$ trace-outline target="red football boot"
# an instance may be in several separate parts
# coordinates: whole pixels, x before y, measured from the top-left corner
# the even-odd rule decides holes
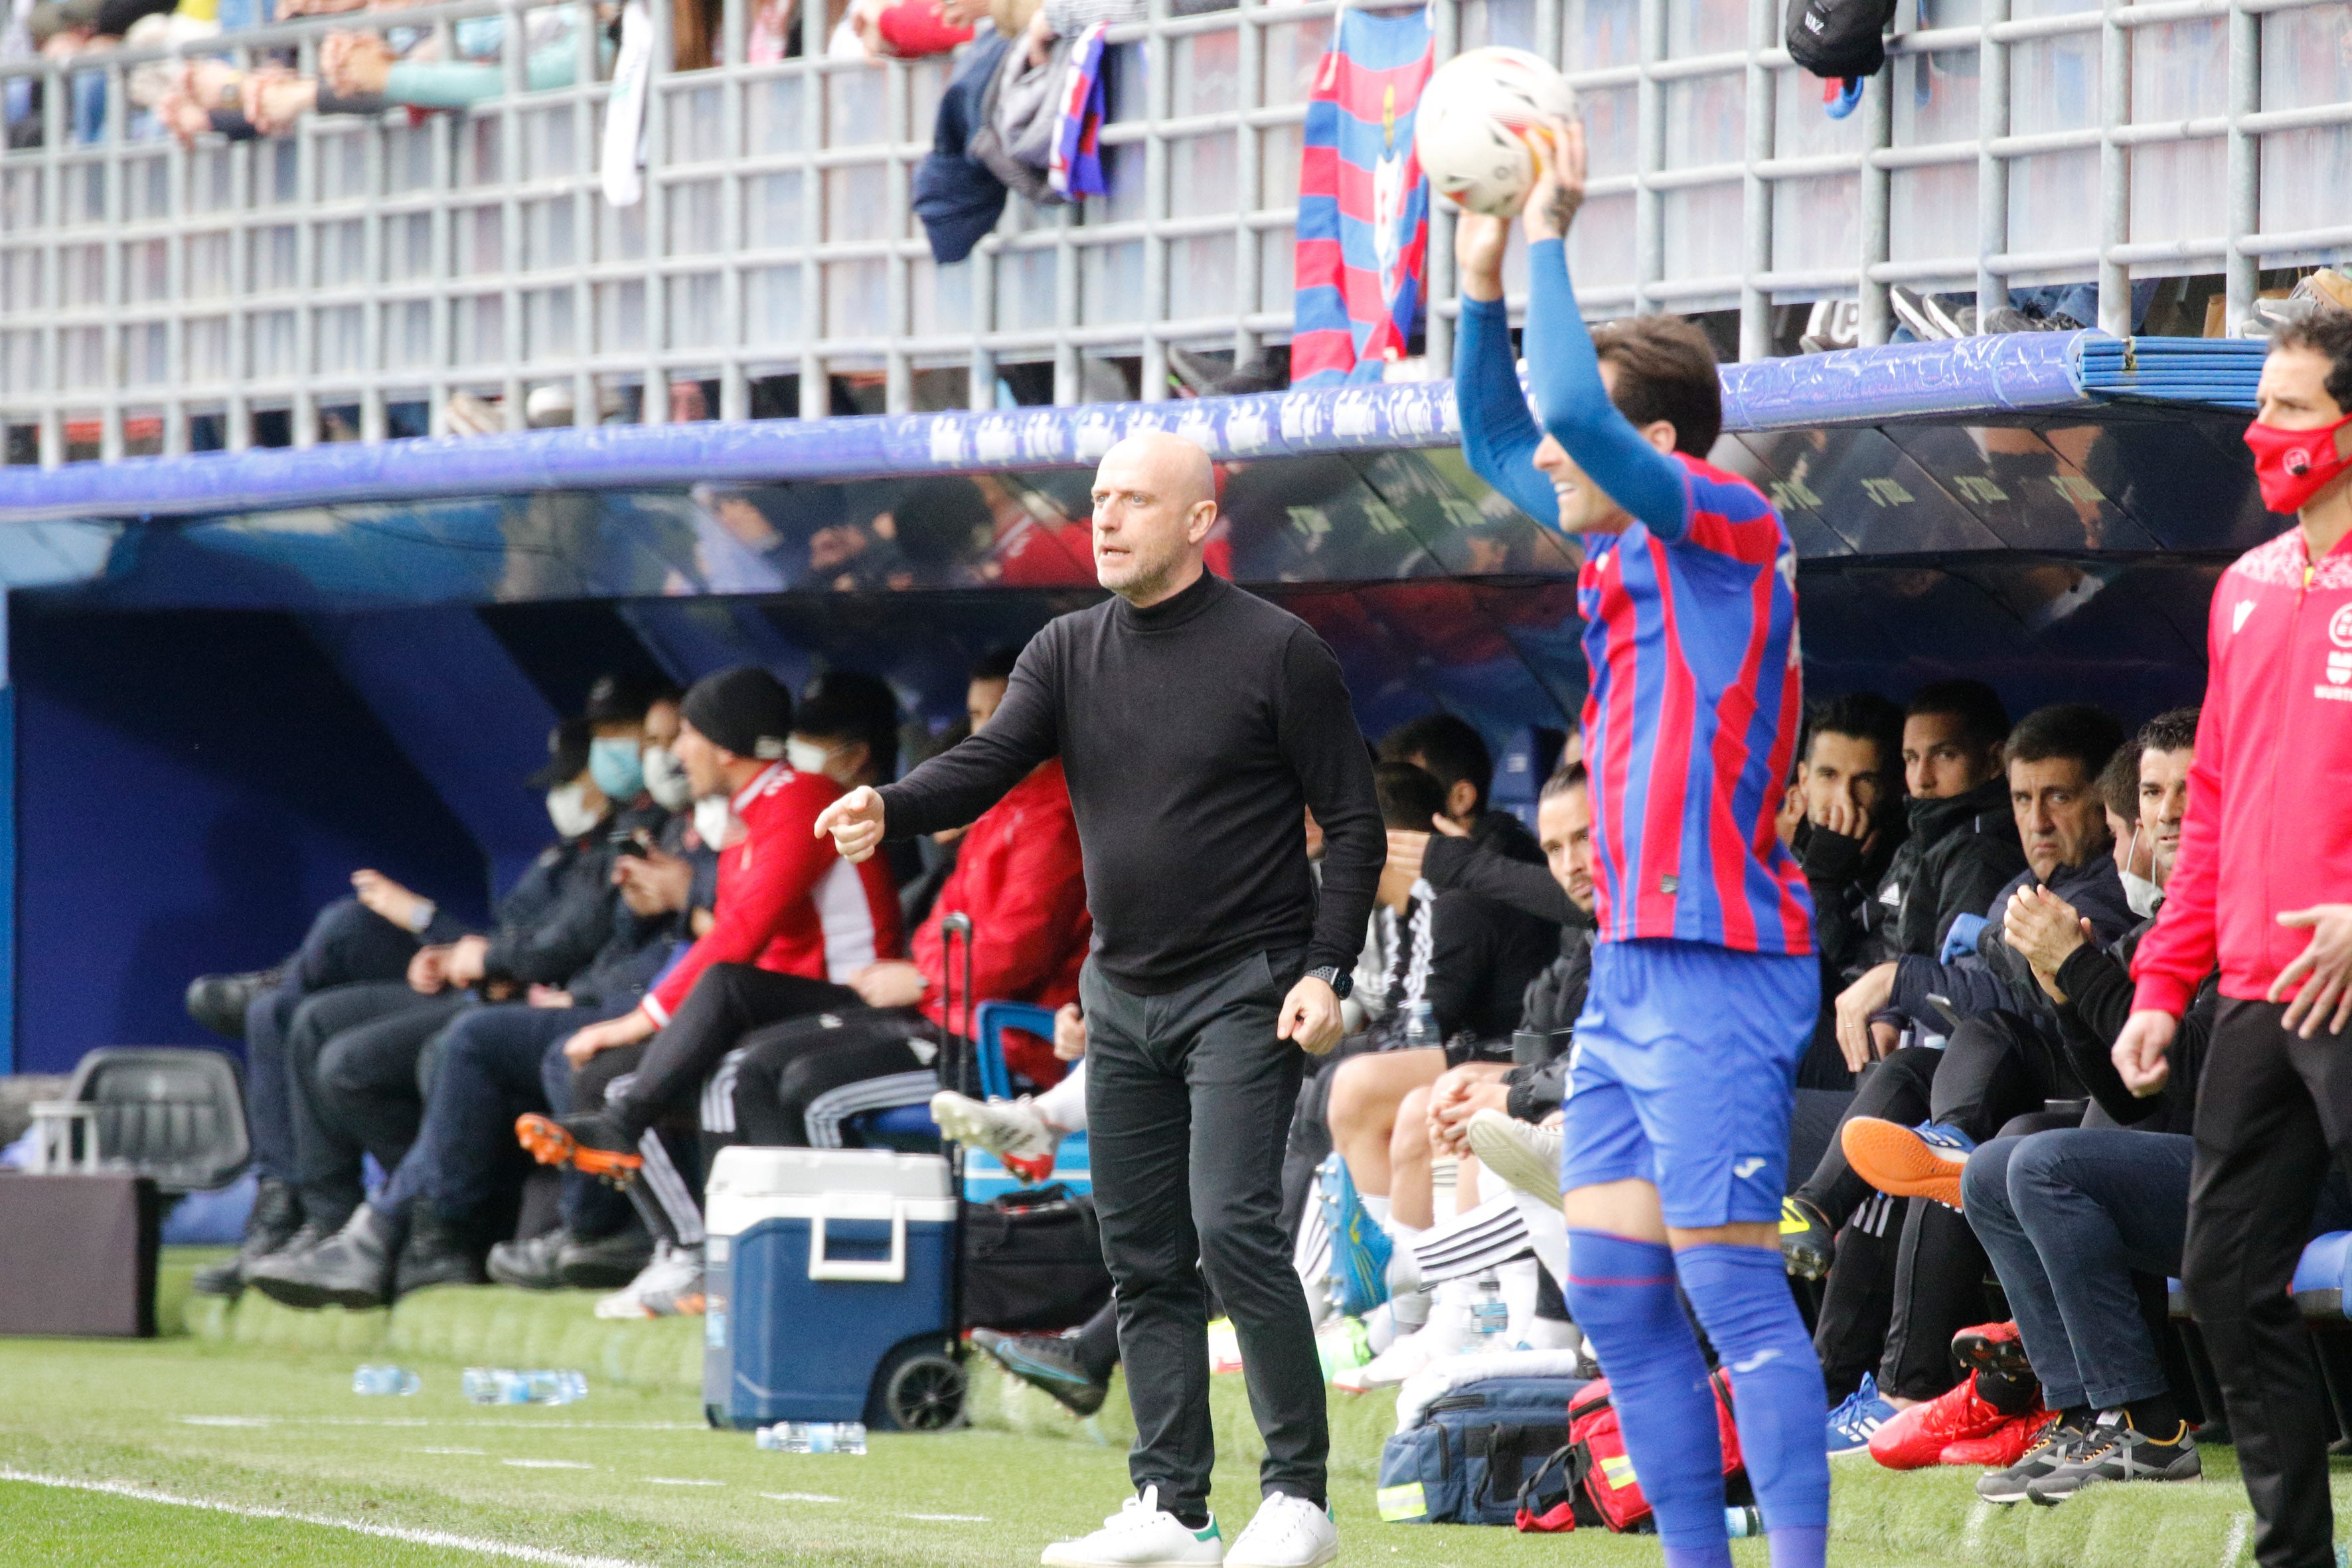
[[[2017,1463],[2037,1445],[2055,1417],[2037,1403],[2035,1408],[2027,1414],[2008,1421],[1986,1436],[1957,1442],[1947,1447],[1938,1462],[1949,1466],[1975,1466],[2000,1470]]]
[[[1961,1364],[1999,1377],[2031,1377],[2034,1376],[2015,1321],[1980,1324],[1961,1330],[1952,1340],[1952,1352]]]
[[[1906,1470],[1939,1465],[1946,1450],[1953,1445],[1990,1436],[2011,1418],[1979,1396],[1976,1392],[1974,1373],[1942,1396],[1905,1408],[1870,1437],[1869,1451],[1875,1461],[1887,1468]]]

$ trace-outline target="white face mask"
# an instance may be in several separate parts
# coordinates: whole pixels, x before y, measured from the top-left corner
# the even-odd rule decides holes
[[[685,810],[693,803],[692,783],[674,752],[667,747],[648,746],[641,754],[645,785],[659,805],[671,812]]]
[[[576,780],[549,791],[545,797],[545,805],[553,826],[561,837],[568,840],[581,837],[593,831],[602,818],[602,812],[586,805],[587,785]]]
[[[694,803],[693,820],[697,833],[707,847],[716,850],[725,848],[734,835],[737,825],[730,801],[725,795],[713,795]]]
[[[2136,915],[2144,920],[2153,915],[2162,898],[2162,890],[2158,884],[2128,869],[2128,862],[2136,857],[2138,830],[2136,826],[2126,860],[2126,867],[2120,874],[2128,906]]]
[[[833,753],[831,749],[796,737],[786,740],[785,757],[789,766],[796,772],[824,776]]]

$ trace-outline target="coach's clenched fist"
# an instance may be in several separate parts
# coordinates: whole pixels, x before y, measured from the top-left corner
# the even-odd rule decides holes
[[[884,837],[885,806],[880,795],[872,787],[860,785],[836,799],[818,815],[814,825],[815,836],[821,837],[830,833],[842,858],[850,863],[861,863],[872,855]]]

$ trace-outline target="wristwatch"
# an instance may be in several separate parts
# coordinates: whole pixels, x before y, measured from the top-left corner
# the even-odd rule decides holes
[[[1336,967],[1328,965],[1307,971],[1307,976],[1323,981],[1332,991],[1337,998],[1343,1000],[1349,996],[1353,988],[1352,973]]]

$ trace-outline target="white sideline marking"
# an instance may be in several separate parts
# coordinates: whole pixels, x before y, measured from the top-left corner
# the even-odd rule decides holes
[[[488,1457],[487,1451],[467,1447],[427,1447],[410,1450],[411,1452],[427,1455]]]
[[[2243,1511],[2232,1513],[2231,1525],[2220,1561],[2220,1568],[2233,1568],[2245,1546],[2252,1514]]]
[[[282,1424],[371,1427],[401,1427],[453,1426],[537,1430],[558,1429],[613,1431],[708,1431],[706,1422],[604,1422],[565,1420],[523,1420],[183,1415],[174,1418],[181,1423],[196,1426],[259,1427]]]
[[[723,1487],[726,1483],[718,1479],[647,1477],[643,1479],[646,1484],[677,1487]]]
[[[1979,1550],[1983,1533],[1992,1515],[1992,1504],[1979,1500],[1969,1510],[1963,1531],[1963,1547],[1973,1554]]]
[[[900,1516],[908,1520],[922,1521],[958,1522],[988,1522],[986,1516],[979,1516],[947,1513],[908,1513]]]
[[[508,1458],[501,1461],[503,1465],[514,1468],[546,1469],[566,1469],[593,1470],[596,1466],[586,1462],[543,1458]]]
[[[259,1427],[270,1425],[270,1419],[267,1417],[226,1415],[216,1416],[200,1415],[184,1415],[177,1418],[183,1423],[194,1426],[226,1427]]]
[[[773,1500],[828,1503],[839,1503],[845,1500],[832,1495],[800,1492],[760,1493],[764,1498]]]
[[[586,1556],[433,1530],[402,1528],[268,1507],[241,1505],[165,1493],[126,1482],[85,1480],[18,1470],[0,1465],[0,1480],[121,1497],[148,1503],[182,1507],[257,1520],[281,1520],[407,1543],[466,1551],[484,1555],[551,1565],[554,1568],[645,1568],[627,1559]]]

